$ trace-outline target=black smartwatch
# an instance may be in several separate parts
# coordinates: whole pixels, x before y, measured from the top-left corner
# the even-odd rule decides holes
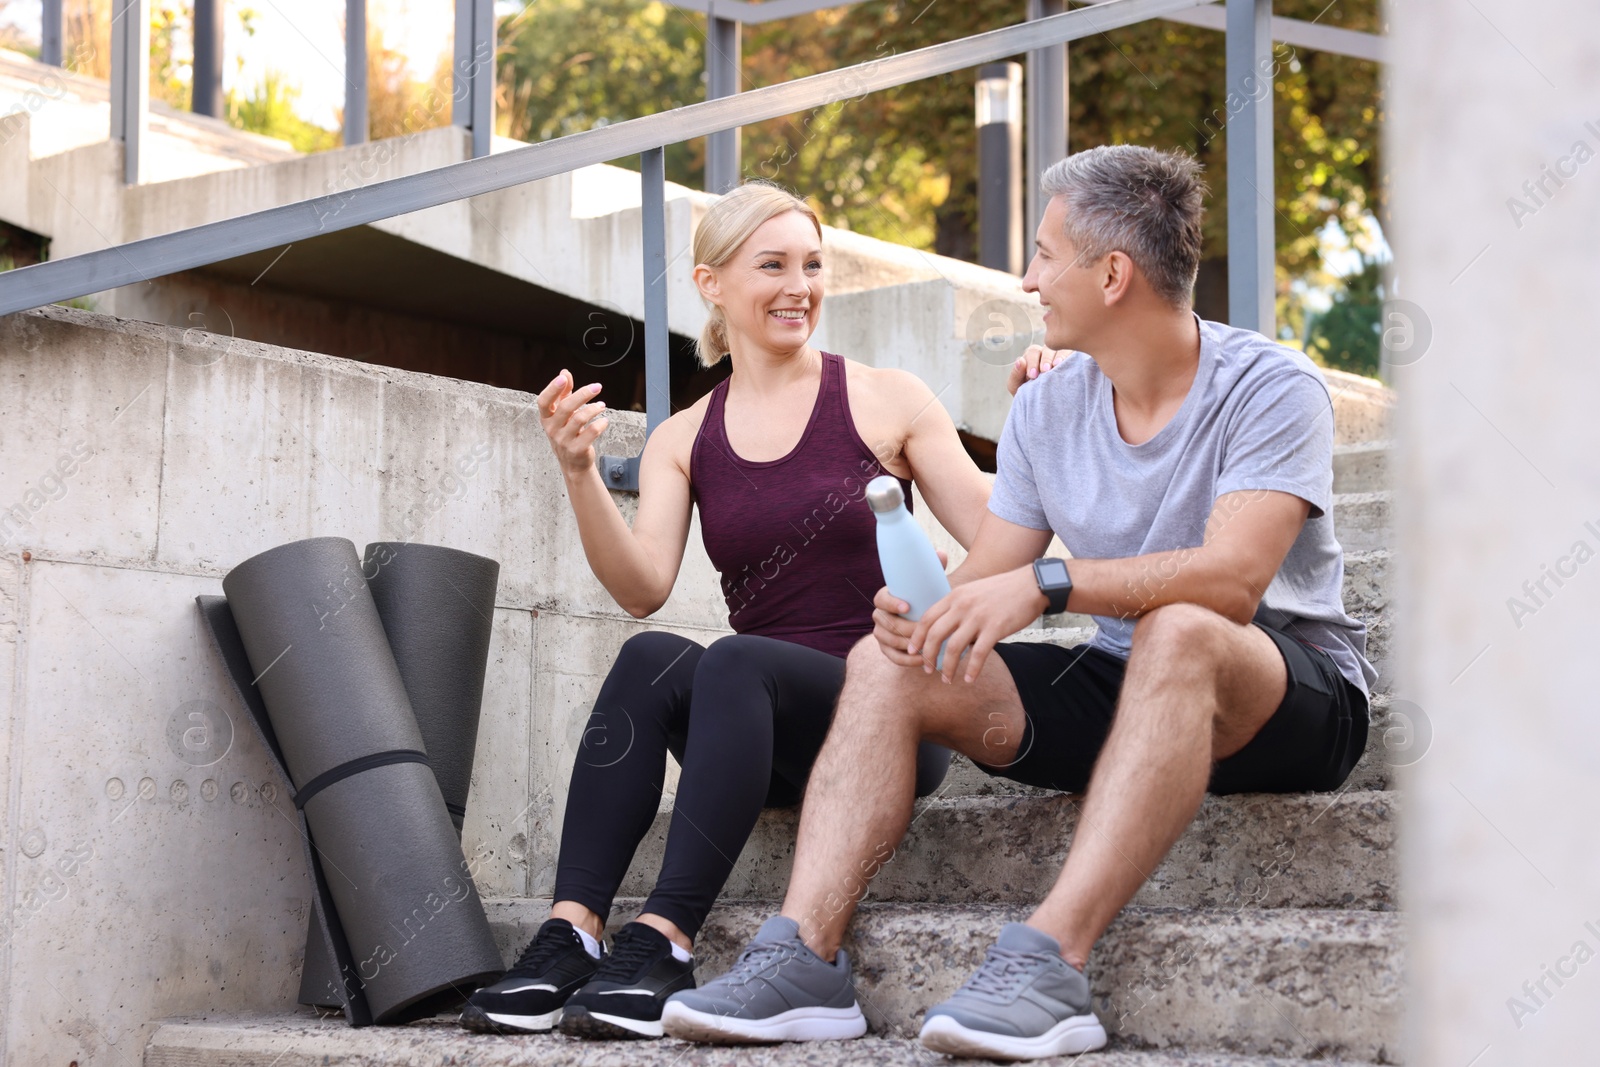
[[[1067,602],[1073,586],[1064,560],[1056,557],[1045,557],[1034,561],[1033,567],[1039,591],[1047,597],[1048,603],[1045,614],[1059,614],[1066,610]]]

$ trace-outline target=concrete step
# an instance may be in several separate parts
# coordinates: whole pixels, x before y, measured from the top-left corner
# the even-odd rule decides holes
[[[1364,619],[1385,611],[1391,601],[1391,583],[1393,579],[1393,556],[1389,549],[1384,548],[1357,552],[1346,551],[1344,561],[1343,602],[1347,614]]]
[[[1392,526],[1391,509],[1393,493],[1390,489],[1383,491],[1339,493],[1334,497],[1334,520],[1335,536],[1345,553],[1357,553],[1389,548],[1392,540]]]
[[[1098,1015],[1126,1046],[1152,1048],[1216,1049],[1246,1055],[1339,1057],[1395,1063],[1399,1052],[1402,999],[1402,926],[1394,912],[1235,908],[1200,910],[1129,907],[1116,920],[1096,948],[1088,966]],[[1031,909],[1021,905],[946,905],[867,902],[855,918],[846,946],[855,962],[858,996],[873,1033],[890,1037],[915,1036],[926,1008],[948,997],[979,963],[1004,922],[1023,919]],[[698,940],[699,974],[705,979],[723,972],[777,904],[724,900],[713,911]],[[548,900],[486,900],[491,927],[510,961],[548,914]],[[640,901],[618,900],[613,924],[632,917]]]
[[[1391,459],[1391,442],[1384,440],[1375,440],[1334,446],[1333,454],[1334,492],[1342,493],[1373,492],[1392,488]]]
[[[1240,907],[1392,910],[1397,907],[1398,853],[1394,848],[1399,804],[1397,795],[1380,790],[1323,794],[1207,796],[1196,819],[1134,899],[1137,905],[1193,908]],[[872,883],[872,900],[901,902],[1032,904],[1046,895],[1062,865],[1079,820],[1079,797],[1039,791],[1035,795],[941,796],[919,802],[909,833]],[[723,891],[729,898],[780,899],[789,881],[798,816],[796,808],[764,811]],[[647,896],[659,872],[671,814],[663,811],[642,844],[621,889],[623,895]]]
[[[912,1040],[869,1037],[847,1042],[720,1047],[692,1045],[674,1040],[630,1042],[585,1041],[556,1034],[503,1037],[474,1035],[458,1028],[450,1016],[424,1020],[406,1026],[351,1029],[339,1017],[319,1018],[307,1012],[282,1015],[170,1020],[158,1026],[144,1052],[143,1067],[437,1067],[444,1064],[470,1064],[476,1067],[521,1067],[530,1063],[569,1067],[823,1067],[867,1063],[889,1067],[946,1067],[961,1062],[926,1050]],[[1081,1062],[1092,1067],[1313,1067],[1313,1061],[1234,1056],[1224,1053],[1133,1050],[1114,1046]],[[1316,1059],[1314,1067],[1366,1067],[1353,1061]],[[1037,1061],[1050,1067],[1063,1067],[1080,1062],[1076,1056]]]

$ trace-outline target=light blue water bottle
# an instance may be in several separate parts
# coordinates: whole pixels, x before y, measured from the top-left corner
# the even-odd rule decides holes
[[[949,581],[928,536],[907,510],[901,485],[896,477],[885,475],[873,479],[867,486],[867,500],[877,519],[876,540],[885,583],[891,593],[910,606],[902,616],[915,622],[935,603],[951,591]],[[936,667],[942,669],[943,649],[942,645]]]
[[[907,510],[899,480],[891,476],[878,476],[867,485],[867,500],[877,520],[876,539],[885,584],[891,593],[910,605],[903,617],[916,621],[935,603],[950,592],[949,581],[928,536]],[[939,787],[947,772],[951,756],[950,750],[928,741],[921,741],[917,752],[915,796],[929,796]],[[935,668],[942,669],[944,648],[942,644]]]

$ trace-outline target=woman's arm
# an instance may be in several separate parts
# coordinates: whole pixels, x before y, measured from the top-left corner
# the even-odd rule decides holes
[[[594,444],[607,425],[597,383],[574,391],[570,375],[565,370],[536,398],[541,421],[560,466],[586,557],[594,574],[614,600],[634,617],[644,618],[662,607],[671,592],[684,555],[692,508],[687,466],[688,421],[681,412],[660,425],[648,439],[641,459],[639,508],[631,530],[612,499],[597,468]]]
[[[878,372],[892,399],[901,429],[902,452],[911,468],[912,476],[934,516],[963,548],[971,549],[980,521],[986,512],[993,478],[980,471],[962,444],[951,417],[928,386],[913,373],[896,369],[885,369]]]

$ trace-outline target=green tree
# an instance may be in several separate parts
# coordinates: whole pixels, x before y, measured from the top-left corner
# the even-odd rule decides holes
[[[150,92],[152,100],[159,100],[176,109],[187,110],[191,109],[193,67],[192,46],[192,17],[190,5],[158,2],[149,7],[150,35]]]
[[[496,124],[499,133],[530,142],[538,142],[701,101],[703,94],[704,17],[651,0],[524,0],[524,9],[501,22],[498,34]],[[698,187],[703,184],[704,146],[700,140],[666,147],[666,164],[669,179]],[[636,170],[637,158],[616,161]]]
[[[1344,287],[1335,294],[1327,311],[1310,318],[1306,331],[1306,352],[1325,366],[1368,376],[1377,376],[1380,370],[1381,350],[1381,309],[1384,296],[1382,264],[1372,257],[1363,256],[1360,269],[1344,279]]]
[[[911,246],[972,259],[975,245],[976,162],[973,95],[975,71],[969,69],[743,128],[744,172],[779,180],[808,196],[828,223]],[[539,0],[509,19],[501,31],[500,84],[505,133],[539,141],[703,99],[704,18],[644,0]],[[1205,165],[1210,191],[1198,301],[1204,315],[1225,318],[1227,192],[1225,127],[1229,114],[1222,33],[1154,19],[1076,42],[1070,47],[1070,148],[1133,142],[1189,151]],[[1298,319],[1296,279],[1324,279],[1320,233],[1329,222],[1351,236],[1385,211],[1376,148],[1384,107],[1375,63],[1279,45],[1274,53],[1275,190],[1280,320]],[[1021,19],[1022,0],[984,0],[930,5],[924,0],[869,0],[856,5],[744,28],[742,79],[746,88],[782,82],[1012,24]],[[1377,0],[1349,0],[1329,8],[1324,0],[1277,0],[1274,13],[1356,30],[1380,30]],[[669,177],[698,185],[704,146],[697,142],[668,148]]]
[[[973,105],[975,70],[931,79],[747,130],[746,159],[783,161],[781,178],[817,195],[831,223],[970,259],[976,232],[976,136]],[[1138,143],[1188,151],[1204,163],[1212,195],[1208,208],[1202,289],[1210,282],[1218,306],[1226,253],[1227,195],[1224,130],[1228,115],[1223,34],[1164,20],[1152,20],[1070,44],[1069,141],[1073,152],[1105,143]],[[1327,221],[1352,230],[1367,212],[1381,210],[1376,154],[1381,103],[1375,63],[1277,46],[1275,92],[1277,241],[1280,295],[1289,297],[1289,279],[1320,267],[1321,247],[1315,235]],[[767,84],[1014,24],[1021,5],[1013,0],[976,0],[959,6],[872,0],[857,6],[756,27],[747,39],[746,72],[753,84]],[[1355,29],[1377,29],[1376,0],[1351,0],[1328,11],[1320,0],[1278,0],[1275,13]]]
[[[300,152],[309,153],[336,147],[341,141],[338,131],[330,130],[304,120],[294,108],[300,93],[298,85],[289,83],[283,74],[275,70],[268,70],[253,89],[242,93],[230,88],[224,90],[225,112],[229,124],[237,128],[284,140]]]

